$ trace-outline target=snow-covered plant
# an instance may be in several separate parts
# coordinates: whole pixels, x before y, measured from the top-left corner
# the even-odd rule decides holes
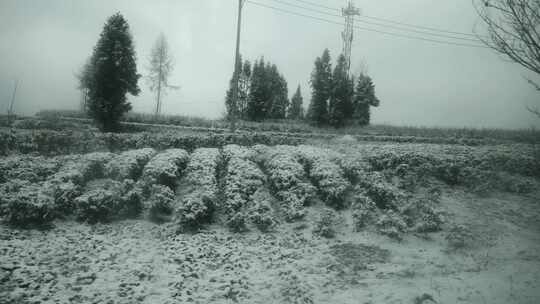
[[[218,148],[199,148],[193,152],[185,171],[186,171],[185,181],[192,186],[191,191],[182,198],[177,204],[178,206],[175,212],[176,221],[179,226],[179,231],[184,231],[195,230],[199,228],[204,224],[210,222],[215,205],[218,191],[217,176],[217,170],[220,164],[221,158]]]
[[[214,200],[218,189],[217,184],[217,169],[220,163],[220,154],[218,149],[214,148],[201,148],[195,150],[191,155],[191,157],[186,169],[186,175],[185,179],[187,183],[191,184],[196,192],[202,192],[206,195]]]
[[[337,161],[342,170],[344,175],[347,179],[355,184],[359,177],[364,174],[364,172],[370,171],[371,167],[369,163],[362,157],[357,155],[351,156],[347,156],[345,155],[337,159]]]
[[[388,210],[380,216],[376,223],[379,232],[391,238],[401,240],[403,234],[407,229],[407,224],[400,215],[396,212],[392,210]]]
[[[85,193],[75,199],[77,220],[86,221],[91,224],[99,222],[108,222],[113,219],[119,207],[119,203],[118,198],[113,191],[97,189]]]
[[[3,158],[0,164],[0,183],[5,182],[12,179],[27,180],[31,182],[40,182],[45,180],[58,171],[62,163],[62,157],[56,157],[48,158],[40,156],[36,157],[32,156],[18,155],[16,156],[10,156]]]
[[[358,186],[367,196],[373,200],[379,209],[393,209],[397,208],[404,199],[405,201],[405,195],[401,191],[391,184],[387,182],[382,174],[378,172],[370,172],[366,173],[359,178]]]
[[[303,167],[295,156],[295,152],[292,147],[278,146],[267,152],[267,157],[264,163],[268,174],[268,178],[277,198],[281,201],[281,206],[284,212],[285,219],[289,221],[301,218],[305,215],[304,206],[308,204],[315,195],[316,190],[311,184],[307,182],[307,177]]]
[[[442,225],[444,221],[443,213],[435,207],[436,202],[427,197],[421,197],[423,198],[410,200],[406,205],[401,208],[400,212],[404,220],[410,228],[412,230],[420,233],[441,231]]]
[[[78,197],[74,200],[76,209],[75,211],[77,219],[91,223],[102,222],[108,222],[117,219],[134,217],[140,214],[143,208],[142,197],[140,191],[136,188],[133,180],[127,179],[120,183],[112,181],[104,186],[100,189],[91,190]]]
[[[175,212],[176,216],[176,220],[180,232],[190,231],[194,231],[200,228],[204,224],[210,222],[214,206],[214,197],[208,195],[208,192],[193,192],[183,197],[178,204],[178,208]]]
[[[75,158],[69,161],[55,174],[50,179],[60,182],[70,182],[81,186],[90,180],[103,177],[105,165],[107,163],[111,160],[114,154],[103,152],[96,152],[73,157]]]
[[[56,207],[53,198],[42,192],[41,184],[27,184],[25,185],[14,186],[18,188],[18,192],[12,192],[2,197],[3,204],[5,208],[4,213],[6,221],[12,225],[21,226],[38,226],[48,224],[57,217]]]
[[[314,234],[327,238],[333,238],[335,235],[335,227],[337,220],[337,216],[335,211],[329,208],[324,208],[320,213],[318,218],[315,223],[313,231]]]
[[[174,206],[174,202],[175,196],[173,191],[169,187],[161,185],[153,185],[151,191],[150,198],[147,200],[145,208],[148,212],[148,216],[150,220],[158,222],[163,222],[172,214]]]
[[[344,177],[343,171],[337,164],[333,162],[328,154],[328,152],[321,149],[309,146],[298,146],[298,154],[305,167],[306,167],[310,178],[317,187],[320,195],[327,205],[338,208],[343,206],[346,192],[350,186],[350,184]]]
[[[375,203],[362,191],[358,191],[356,187],[355,193],[351,207],[353,222],[355,231],[359,231],[366,227],[370,223],[372,222],[376,214],[377,208]]]
[[[189,160],[189,155],[184,149],[169,149],[158,154],[149,161],[144,168],[142,174],[141,179],[148,188],[154,184],[158,184],[167,186],[173,190],[175,190],[176,182],[185,168]]]
[[[240,158],[233,155],[228,162],[225,177],[225,202],[222,207],[225,213],[228,226],[235,231],[240,231],[246,229],[239,226],[247,224],[247,214],[246,210],[252,202],[252,196],[255,192],[263,187],[265,182],[265,176],[255,163],[249,160]],[[240,219],[241,216],[245,219]]]
[[[71,181],[64,182],[60,182],[57,180],[52,180],[44,183],[42,187],[42,192],[46,193],[53,198],[57,210],[60,214],[67,215],[72,213],[74,209],[74,200],[83,193],[81,191],[81,186],[75,184]]]
[[[233,157],[252,160],[256,157],[257,152],[249,147],[241,146],[235,144],[231,144],[223,147],[222,154],[225,161],[229,161]]]
[[[251,198],[252,202],[252,206],[249,208],[249,217],[251,222],[261,231],[265,232],[271,229],[276,223],[274,218],[272,209],[271,204],[272,198],[269,192],[265,189],[261,188],[254,193]]]
[[[142,148],[144,149],[132,150],[120,153],[107,163],[105,167],[105,175],[110,178],[117,180],[130,179],[137,180],[141,174],[144,167],[148,162],[156,153],[155,149],[147,148]]]

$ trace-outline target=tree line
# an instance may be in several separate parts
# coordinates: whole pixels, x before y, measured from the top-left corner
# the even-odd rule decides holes
[[[249,61],[239,61],[238,94],[237,108],[233,109],[233,95],[234,77],[231,78],[225,99],[227,117],[231,117],[236,110],[237,117],[244,120],[261,121],[267,119],[290,119],[299,120],[304,119],[317,126],[328,126],[341,127],[349,124],[368,125],[370,121],[370,107],[379,105],[379,100],[375,94],[375,87],[370,77],[363,72],[357,77],[349,76],[345,56],[339,55],[336,66],[333,70],[329,50],[325,49],[321,57],[317,57],[310,81],[312,97],[306,114],[304,114],[302,93],[299,85],[289,102],[287,81],[275,65],[261,58],[252,65]]]
[[[311,99],[306,114],[303,107],[303,99],[300,86],[298,86],[293,96],[289,99],[287,81],[276,65],[262,57],[252,63],[246,60],[239,59],[238,100],[234,110],[232,101],[234,82],[234,76],[230,82],[225,98],[226,116],[235,115],[242,120],[261,121],[268,119],[278,119],[305,120],[314,125],[341,127],[352,123],[367,125],[370,120],[370,107],[379,105],[371,78],[363,73],[356,77],[349,75],[344,55],[340,55],[333,71],[329,52],[327,48],[321,56],[316,58],[310,81],[311,91]],[[84,110],[94,119],[101,130],[107,132],[119,130],[119,121],[126,112],[130,111],[132,107],[126,96],[128,93],[136,97],[140,91],[138,81],[141,77],[137,70],[135,49],[128,23],[120,13],[116,13],[107,20],[91,55],[78,76],[80,89],[84,97]],[[156,115],[160,114],[163,95],[167,89],[178,88],[168,83],[168,78],[173,68],[173,61],[165,37],[160,35],[150,55],[147,80],[151,90],[156,92]]]

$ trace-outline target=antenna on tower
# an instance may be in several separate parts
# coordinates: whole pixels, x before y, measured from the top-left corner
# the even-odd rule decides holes
[[[346,60],[347,74],[350,70],[351,60],[351,53],[353,37],[354,21],[354,16],[360,16],[360,10],[353,5],[352,1],[349,1],[347,7],[342,9],[342,14],[345,18],[345,29],[342,33],[343,45],[343,54]]]

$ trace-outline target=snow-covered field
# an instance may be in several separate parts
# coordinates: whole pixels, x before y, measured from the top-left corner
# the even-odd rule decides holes
[[[225,146],[221,148],[198,148],[190,153],[181,149],[158,150],[146,148],[115,153],[103,152],[54,156],[14,155],[2,157],[0,164],[0,283],[0,303],[376,303],[540,303],[540,192],[539,165],[530,146],[517,144],[471,147],[455,145],[374,143],[338,140],[298,146]]]

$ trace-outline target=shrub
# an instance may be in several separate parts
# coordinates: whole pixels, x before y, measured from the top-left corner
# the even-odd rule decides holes
[[[241,146],[234,144],[230,144],[223,147],[223,151],[222,152],[223,158],[226,162],[230,160],[230,159],[234,157],[243,159],[252,160],[256,157],[257,152],[249,147]]]
[[[260,231],[265,232],[270,230],[274,226],[275,222],[273,215],[273,211],[271,205],[272,196],[264,189],[259,189],[253,194],[251,199],[253,203],[249,211],[249,216],[250,220]]]
[[[186,166],[189,160],[189,155],[184,149],[170,149],[155,155],[146,165],[143,170],[141,178],[145,185],[149,187],[155,183],[167,186],[173,190],[175,190],[177,180]]]
[[[225,188],[225,202],[222,208],[225,213],[227,224],[233,231],[239,232],[246,230],[247,216],[248,218],[247,210],[252,203],[252,195],[264,186],[265,180],[265,176],[254,162],[234,156],[229,161],[227,167],[224,180]]]
[[[444,219],[441,211],[437,210],[435,207],[435,202],[427,198],[419,198],[411,201],[401,209],[401,212],[407,225],[414,231],[423,233],[428,232],[436,232],[441,230]]]
[[[264,164],[268,173],[268,177],[271,187],[275,193],[276,197],[281,201],[281,208],[287,221],[292,221],[303,217],[305,214],[304,206],[309,204],[311,200],[315,197],[316,189],[310,183],[306,182],[307,178],[303,167],[294,155],[295,151],[288,147],[279,146],[274,148],[270,151],[266,151],[267,155]]]
[[[362,192],[357,190],[353,200],[351,208],[354,228],[355,231],[359,231],[366,227],[372,221],[377,210],[376,204],[366,195]]]
[[[216,195],[218,190],[217,183],[217,170],[220,163],[220,157],[219,150],[214,148],[201,148],[194,151],[188,164],[186,170],[187,173],[185,179],[187,183],[191,184],[196,191],[201,192],[213,200]]]
[[[380,173],[376,172],[365,173],[362,177],[361,175],[357,188],[358,186],[367,196],[373,200],[379,209],[396,209],[400,202],[400,201],[404,200],[405,195],[394,186],[386,181],[384,177]]]
[[[5,205],[5,220],[12,225],[25,227],[46,225],[57,217],[57,213],[53,198],[43,193],[39,185],[32,185],[20,186],[17,192],[2,198]]]
[[[143,168],[146,164],[156,153],[154,149],[148,148],[143,148],[145,149],[132,150],[121,153],[108,162],[105,166],[105,175],[110,178],[117,180],[130,179],[137,180],[142,172]]]
[[[343,207],[345,202],[345,195],[350,185],[344,177],[344,173],[338,165],[332,162],[326,152],[320,149],[308,146],[300,146],[298,149],[300,159],[306,168],[309,176],[318,189],[320,195],[327,205],[337,208]]]
[[[324,208],[321,212],[315,224],[313,231],[315,234],[327,238],[333,238],[335,235],[335,231],[334,227],[335,227],[337,221],[337,217],[335,211],[328,208]]]
[[[91,224],[99,222],[109,222],[116,219],[128,218],[138,216],[143,209],[142,196],[132,180],[125,180],[121,183],[113,181],[107,182],[102,189],[91,190],[76,198],[75,201],[77,220],[86,221]]]
[[[396,212],[388,209],[385,213],[380,216],[376,223],[377,228],[380,233],[392,238],[400,240],[402,239],[402,234],[407,230],[407,226],[405,222],[400,215]]]
[[[150,220],[157,222],[162,222],[166,220],[172,213],[174,208],[174,204],[175,196],[173,191],[169,187],[161,185],[153,185],[151,190],[151,194],[146,207],[148,211],[148,216]]]
[[[216,199],[218,193],[217,176],[217,170],[220,163],[220,157],[219,150],[214,148],[201,148],[194,151],[186,168],[185,182],[192,186],[191,192],[187,194],[181,199],[175,212],[176,222],[179,228],[178,232],[191,231],[201,228],[202,225],[210,222],[215,205]]]
[[[179,227],[179,232],[192,231],[199,229],[202,225],[210,222],[213,209],[214,209],[213,202],[213,198],[207,195],[207,193],[201,192],[194,192],[183,197],[179,204],[178,208],[175,212],[176,216],[176,220]]]
[[[229,229],[234,232],[239,233],[247,231],[247,223],[248,215],[241,211],[238,211],[228,216],[227,221],[226,219],[226,224]]]
[[[86,221],[91,224],[99,222],[111,222],[119,208],[119,202],[114,192],[109,190],[92,190],[75,199],[77,220]]]
[[[74,202],[77,197],[81,195],[81,187],[77,185],[70,181],[66,182],[57,182],[53,181],[51,182],[46,182],[43,187],[43,191],[50,194],[53,199],[57,209],[59,213],[64,214],[71,214],[74,209]]]

